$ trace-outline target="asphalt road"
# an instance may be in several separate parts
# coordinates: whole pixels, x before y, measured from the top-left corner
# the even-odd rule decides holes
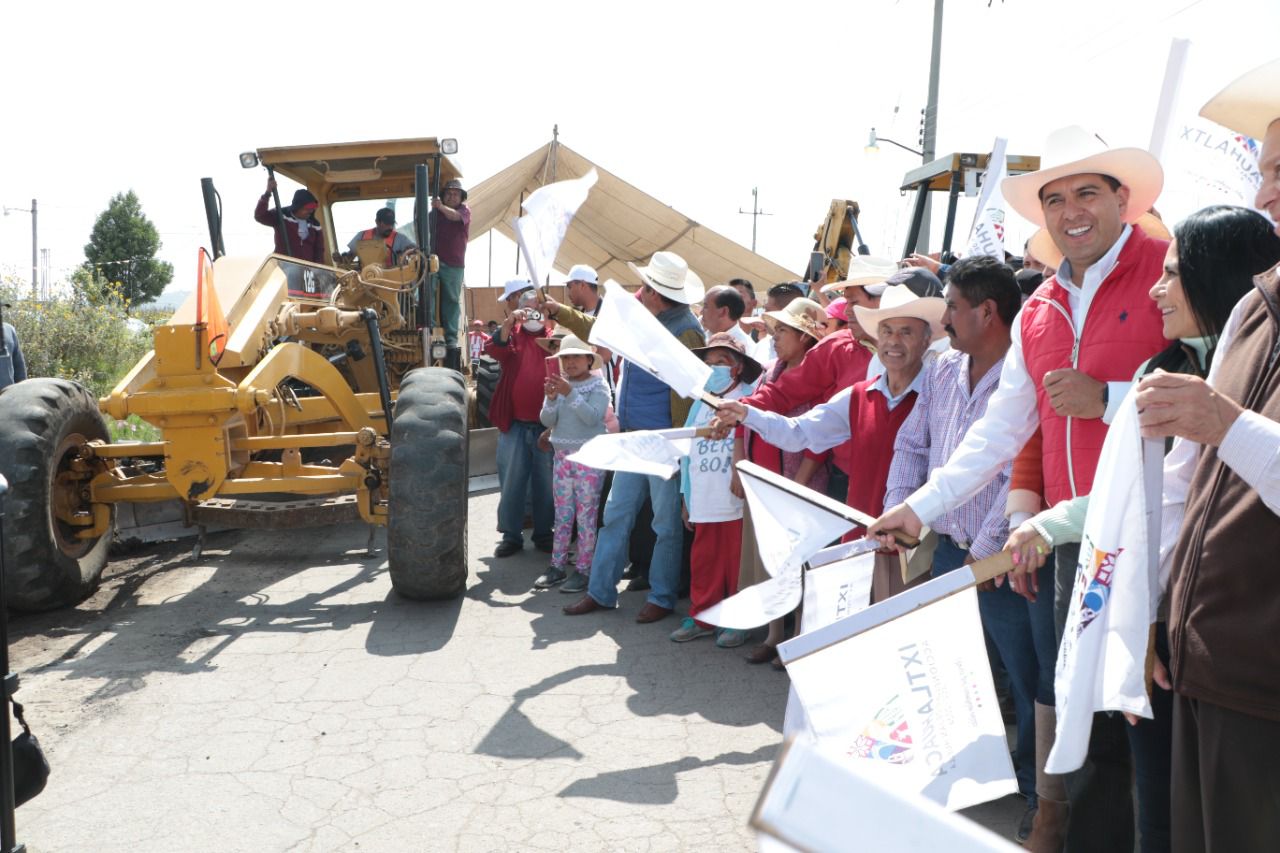
[[[787,676],[702,640],[678,647],[667,640],[676,618],[647,626],[633,623],[644,594],[624,593],[620,611],[570,618],[559,612],[570,596],[529,591],[547,556],[530,549],[505,561],[491,558],[496,494],[471,499],[471,575],[466,595],[456,601],[424,604],[402,600],[391,591],[383,554],[365,556],[366,527],[350,526],[287,532],[236,532],[211,535],[200,560],[190,558],[191,541],[155,546],[112,562],[101,592],[75,609],[12,617],[12,663],[23,679],[18,696],[54,767],[48,789],[17,812],[18,838],[33,853],[145,851],[750,850],[756,838],[746,823],[779,744]],[[1022,809],[1010,799],[973,811],[975,817],[1007,837]]]

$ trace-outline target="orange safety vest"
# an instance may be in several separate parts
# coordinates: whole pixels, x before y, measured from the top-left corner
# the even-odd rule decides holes
[[[394,253],[393,248],[397,232],[394,228],[384,240],[387,247],[387,265],[390,266],[394,265]],[[375,229],[371,228],[362,232],[360,239],[365,240],[375,239]]]

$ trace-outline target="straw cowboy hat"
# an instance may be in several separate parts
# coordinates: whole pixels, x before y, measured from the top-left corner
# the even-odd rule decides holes
[[[553,355],[557,354],[561,345],[566,337],[568,337],[572,334],[563,326],[557,326],[550,336],[536,339],[535,343],[542,348]]]
[[[772,333],[776,325],[783,324],[817,340],[821,337],[818,331],[824,327],[824,310],[815,302],[806,298],[799,298],[793,300],[780,310],[766,312],[762,315],[767,328]],[[839,318],[844,319],[843,312]]]
[[[1209,100],[1200,111],[1199,115],[1239,133],[1261,140],[1273,122],[1280,118],[1280,58],[1251,71],[1238,78]]]
[[[860,255],[856,255],[851,258],[845,279],[828,284],[821,288],[821,292],[843,291],[846,287],[871,285],[881,283],[898,271],[898,265],[890,259]]]
[[[1046,228],[1041,228],[1035,232],[1029,240],[1027,248],[1034,257],[1055,270],[1061,266],[1063,256]],[[1150,237],[1166,241],[1171,239],[1171,233],[1162,220],[1149,210],[1132,223]]]
[[[700,302],[703,298],[705,291],[704,285],[699,276],[690,269],[683,258],[672,252],[660,251],[651,256],[648,266],[640,267],[629,261],[628,265],[640,278],[646,284],[665,297],[673,301],[688,305]]]
[[[544,339],[538,339],[537,343],[557,357],[562,357],[568,355],[587,355],[591,357],[591,364],[590,369],[594,370],[603,369],[603,358],[587,344],[573,334],[569,333],[556,338]],[[558,349],[552,350],[549,343],[558,339],[559,344]]]
[[[1153,206],[1163,186],[1163,171],[1158,161],[1148,152],[1139,148],[1123,148],[1109,149],[1095,136],[1078,126],[1070,126],[1053,132],[1047,139],[1038,171],[1007,177],[1001,182],[1001,190],[1007,203],[1026,220],[1043,227],[1045,223],[1039,192],[1049,183],[1068,176],[1095,173],[1111,176],[1129,189],[1129,197],[1124,218],[1125,222],[1132,223]]]
[[[933,338],[936,339],[945,334],[941,322],[946,306],[944,299],[932,296],[926,297],[917,296],[906,284],[888,286],[881,298],[880,309],[870,309],[863,306],[855,306],[855,314],[858,322],[864,330],[874,331],[882,321],[895,318],[916,318],[929,323]]]
[[[763,370],[762,365],[747,353],[743,344],[727,332],[721,332],[711,335],[704,347],[696,348],[692,350],[699,358],[705,360],[707,353],[714,349],[729,349],[742,359],[742,366],[739,376],[739,381],[746,384],[751,384],[759,377]]]
[[[533,288],[534,286],[531,280],[524,278],[516,278],[507,281],[504,286],[504,291],[499,297],[497,301],[501,303],[513,295]]]

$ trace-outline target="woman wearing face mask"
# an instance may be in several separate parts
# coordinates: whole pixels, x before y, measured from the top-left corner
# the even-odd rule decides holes
[[[690,614],[669,638],[677,643],[717,634],[716,644],[724,649],[739,646],[746,640],[746,632],[732,629],[718,629],[696,620],[696,615],[736,592],[740,559],[743,501],[729,490],[732,471],[734,438],[731,434],[724,439],[698,438],[693,440],[690,454],[681,461],[681,490],[684,524],[695,533],[691,554]],[[705,347],[692,350],[712,368],[712,378],[707,382],[706,389],[724,399],[737,399],[750,393],[761,372],[761,366],[746,354],[744,345],[729,333],[712,334]],[[704,427],[715,413],[705,402],[695,401],[685,422],[686,427]]]
[[[1235,304],[1252,289],[1253,276],[1272,268],[1280,258],[1280,239],[1263,216],[1241,207],[1213,206],[1194,213],[1176,227],[1165,258],[1163,274],[1149,292],[1162,313],[1164,337],[1172,343],[1137,369],[1135,379],[1157,370],[1205,377],[1211,365],[1218,338]],[[1164,620],[1166,603],[1162,598],[1157,621],[1152,696],[1153,720],[1144,720],[1125,714],[1131,724],[1128,731],[1136,772],[1141,850],[1145,853],[1170,849],[1170,785],[1172,696],[1167,670],[1169,656],[1167,631]],[[1026,586],[1054,545],[1081,541],[1089,500],[1086,496],[1063,502],[1035,516],[1012,532],[1005,549],[1013,552],[1015,571],[1009,575],[1016,588],[1033,598],[1037,591]]]

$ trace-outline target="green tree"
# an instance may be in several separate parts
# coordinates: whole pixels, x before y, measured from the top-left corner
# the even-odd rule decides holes
[[[156,298],[173,278],[173,264],[159,260],[155,256],[161,245],[159,234],[153,223],[144,215],[137,195],[131,190],[113,196],[107,208],[96,220],[88,243],[85,247],[86,266],[96,279],[117,282],[127,305],[144,303]]]

